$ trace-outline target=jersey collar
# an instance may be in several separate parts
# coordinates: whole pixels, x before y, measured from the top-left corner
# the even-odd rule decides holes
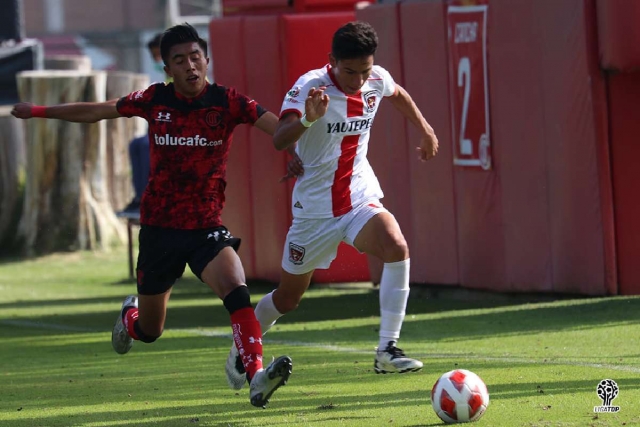
[[[202,97],[207,91],[208,90],[210,85],[212,85],[208,82],[207,81],[203,89],[199,94],[194,97],[190,98],[186,97],[175,90],[175,85],[174,88],[174,93],[177,98],[184,101],[191,102],[195,101]]]
[[[361,95],[361,90],[358,90],[358,92],[354,94],[350,95],[351,94],[346,94],[339,84],[334,75],[330,64],[326,64],[326,71],[328,74],[332,82],[336,87],[339,90],[349,97],[353,97]]]

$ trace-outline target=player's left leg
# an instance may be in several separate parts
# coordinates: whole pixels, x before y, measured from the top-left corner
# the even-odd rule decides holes
[[[286,236],[282,257],[280,282],[276,289],[262,298],[255,307],[255,313],[264,335],[280,317],[298,307],[299,302],[310,284],[313,273],[316,268],[328,268],[337,254],[337,248],[343,236],[335,218],[321,219],[307,219],[295,218]],[[245,382],[244,370],[236,348],[232,344],[225,366],[227,381],[230,387],[237,390],[242,388]]]
[[[355,208],[347,230],[347,241],[360,251],[378,258],[384,263],[380,286],[380,306],[381,322],[379,332],[379,342],[374,367],[376,373],[400,373],[418,371],[423,367],[422,362],[408,357],[397,347],[397,343],[405,315],[407,302],[409,294],[409,273],[410,261],[407,243],[394,216],[376,202]]]
[[[145,343],[151,343],[161,336],[165,324],[167,303],[174,283],[183,274],[186,264],[182,250],[186,234],[182,231],[142,225],[140,233],[140,245],[137,266],[137,287],[138,295],[128,295],[123,302],[112,332],[112,345],[115,351],[120,354],[126,354],[131,348],[135,339]]]

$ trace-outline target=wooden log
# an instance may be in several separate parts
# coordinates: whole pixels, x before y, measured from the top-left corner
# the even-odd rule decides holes
[[[0,254],[12,254],[17,225],[21,214],[25,180],[25,145],[24,126],[22,121],[13,117],[10,113],[12,106],[0,106]]]
[[[131,200],[134,195],[131,173],[131,164],[129,156],[129,144],[133,138],[147,134],[147,122],[140,118],[120,118],[107,121],[107,162],[109,197],[111,203],[116,211],[123,209]],[[125,96],[134,91],[147,88],[149,84],[148,75],[135,73],[114,71],[107,74],[106,99],[115,99]]]
[[[108,197],[106,161],[106,121],[88,124],[36,118],[26,121],[26,181],[23,210],[17,232],[19,246],[24,255],[33,255],[61,251],[91,249],[105,249],[116,243],[122,243],[125,238],[126,228],[116,217]],[[90,72],[42,70],[20,72],[17,77],[18,87],[21,100],[41,105],[50,105],[72,102],[99,102],[105,100],[106,73],[101,71]]]
[[[49,70],[74,70],[86,72],[90,72],[92,68],[91,58],[85,55],[49,55],[44,58],[44,69]]]

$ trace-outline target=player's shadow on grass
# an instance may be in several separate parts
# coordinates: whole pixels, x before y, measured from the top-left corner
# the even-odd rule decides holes
[[[640,298],[626,297],[602,298],[583,298],[557,303],[523,303],[519,300],[500,296],[480,298],[476,300],[454,299],[443,296],[429,298],[417,292],[414,297],[410,298],[403,328],[403,336],[412,340],[447,341],[558,331],[569,329],[591,329],[613,324],[637,324],[640,320]],[[376,336],[379,323],[379,292],[375,289],[350,289],[326,291],[324,287],[314,287],[304,296],[298,309],[281,318],[268,336],[269,340],[317,342],[345,342],[364,343]],[[69,331],[76,333],[84,328],[87,332],[110,331],[120,307],[121,298],[100,296],[95,298],[63,299],[51,299],[31,301],[19,301],[0,304],[0,309],[22,309],[51,307],[47,314],[29,314],[28,321],[34,324],[55,325],[57,330],[64,331],[64,325],[69,326]],[[221,302],[208,287],[194,278],[183,280],[175,286],[168,308],[166,328],[229,328],[229,317]],[[251,284],[252,302],[256,304],[261,295],[273,289],[271,284]],[[323,327],[314,326],[303,331],[291,330],[289,324],[327,322]],[[55,306],[74,306],[73,313],[55,314]],[[49,334],[46,328],[40,330],[36,327],[31,333]],[[135,293],[135,285],[131,291],[122,294]],[[492,310],[477,311],[486,307]],[[432,315],[427,320],[423,315]]]

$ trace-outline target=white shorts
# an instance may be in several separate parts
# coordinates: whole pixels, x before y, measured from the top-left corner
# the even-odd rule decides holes
[[[289,273],[297,275],[304,274],[316,269],[327,269],[336,257],[339,244],[343,242],[353,246],[357,236],[367,222],[374,216],[382,212],[388,212],[379,201],[374,200],[362,204],[354,208],[349,212],[339,217],[313,219],[307,218],[294,218],[286,238],[282,260],[282,268]]]

